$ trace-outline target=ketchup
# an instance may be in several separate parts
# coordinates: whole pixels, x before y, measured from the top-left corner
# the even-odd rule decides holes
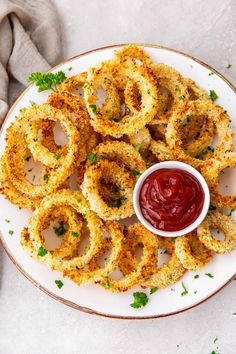
[[[193,175],[186,171],[179,169],[159,169],[150,174],[144,181],[140,193],[140,207],[144,218],[155,228],[164,231],[178,231],[184,229],[195,221],[201,213],[204,202],[204,192],[202,187],[198,180]]]

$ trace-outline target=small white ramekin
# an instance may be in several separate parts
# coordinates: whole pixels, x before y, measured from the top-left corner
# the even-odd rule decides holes
[[[160,236],[169,237],[176,237],[184,235],[192,231],[198,227],[204,219],[209,209],[210,201],[210,194],[208,186],[204,178],[196,169],[189,165],[178,161],[164,161],[166,162],[161,162],[154,165],[146,170],[139,178],[135,186],[133,195],[133,199],[134,209],[137,216],[140,222],[150,231]],[[159,230],[151,225],[144,217],[142,214],[139,203],[140,191],[144,181],[149,175],[155,171],[163,168],[172,169],[178,169],[186,171],[193,175],[197,179],[201,185],[203,189],[204,193],[204,202],[202,210],[199,216],[192,224],[185,228],[181,230],[177,231],[167,231]]]

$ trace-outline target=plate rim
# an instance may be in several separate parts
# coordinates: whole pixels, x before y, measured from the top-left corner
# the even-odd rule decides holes
[[[161,315],[143,316],[132,316],[114,315],[101,312],[84,307],[53,293],[43,286],[25,271],[11,253],[9,248],[3,239],[1,231],[0,232],[0,243],[8,256],[17,269],[36,287],[55,300],[74,309],[78,310],[82,312],[98,316],[115,319],[134,320],[139,320],[163,318],[176,315],[192,309],[204,303],[217,294],[233,281],[236,275],[236,273],[215,291],[204,299],[191,306],[189,306],[180,310],[162,314]],[[134,45],[158,49],[162,49],[176,53],[189,58],[218,75],[234,92],[236,95],[236,87],[222,74],[208,64],[197,58],[191,55],[175,49],[160,45],[143,43],[123,43],[121,44],[109,45],[90,50],[76,55],[64,60],[55,66],[51,68],[48,73],[64,64],[68,63],[73,60],[95,52],[102,51],[108,49],[112,49],[129,45]],[[0,130],[0,137],[8,119],[18,103],[25,94],[34,84],[31,84],[20,94],[7,113]]]

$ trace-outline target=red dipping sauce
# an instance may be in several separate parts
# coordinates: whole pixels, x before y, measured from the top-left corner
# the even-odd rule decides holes
[[[193,223],[199,216],[202,210],[205,198],[203,189],[197,178],[187,171],[179,169],[163,169],[165,168],[154,171],[144,181],[140,191],[139,202],[142,215],[151,225],[157,229],[164,231],[178,231],[184,229]]]

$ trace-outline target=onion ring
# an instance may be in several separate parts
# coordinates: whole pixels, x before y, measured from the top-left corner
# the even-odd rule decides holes
[[[200,226],[198,227],[197,232],[199,240],[209,249],[219,254],[228,253],[235,249],[236,245],[236,224],[229,215],[227,216],[220,212],[216,211],[208,212],[208,215]],[[225,235],[225,240],[221,241],[213,237],[210,230],[211,228],[220,229]]]
[[[206,265],[210,261],[212,257],[210,252],[199,240],[195,232],[181,237],[177,237],[175,244],[175,251],[176,255],[182,264],[184,268],[193,271],[202,267]]]
[[[92,210],[98,214],[102,219],[107,220],[117,220],[129,217],[134,213],[132,198],[133,196],[134,180],[131,178],[130,173],[113,161],[103,159],[95,164],[88,167],[85,172],[84,179],[82,186],[82,192],[89,202]],[[98,191],[100,182],[102,179],[115,185],[118,186],[119,190],[122,190],[122,196],[117,199],[119,202],[113,205],[111,202],[106,203],[101,196]]]

